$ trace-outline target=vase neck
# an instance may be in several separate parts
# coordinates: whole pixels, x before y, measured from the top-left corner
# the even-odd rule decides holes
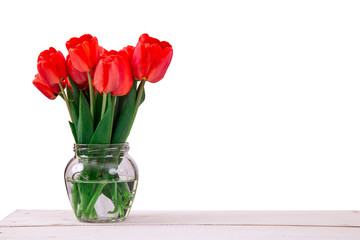
[[[81,158],[84,157],[88,158],[91,157],[116,157],[124,154],[128,152],[129,150],[129,145],[128,143],[124,143],[122,144],[75,144],[74,147],[74,151],[76,156]]]

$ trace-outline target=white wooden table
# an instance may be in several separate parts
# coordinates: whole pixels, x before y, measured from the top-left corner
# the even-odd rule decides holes
[[[85,239],[116,240],[174,239],[189,240],[193,239],[220,240],[244,239],[249,240],[271,240],[275,239],[308,240],[333,240],[337,239],[348,240],[360,240],[360,211],[354,211],[132,211],[125,222],[109,224],[90,224],[78,222],[71,211],[61,210],[50,211],[40,210],[17,210],[0,222],[0,239],[18,240],[29,239],[41,240],[46,239],[62,239],[71,240]]]

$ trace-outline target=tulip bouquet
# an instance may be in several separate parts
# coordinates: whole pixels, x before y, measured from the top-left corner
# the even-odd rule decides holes
[[[133,124],[139,107],[145,99],[144,86],[146,82],[156,83],[163,78],[171,61],[173,53],[172,46],[167,42],[153,38],[146,34],[141,35],[136,46],[128,46],[118,51],[113,50],[109,51],[99,45],[97,38],[88,33],[78,38],[74,37],[65,43],[69,54],[65,58],[63,54],[52,47],[40,53],[37,63],[38,73],[33,81],[34,86],[49,99],[54,99],[59,95],[66,104],[71,120],[69,124],[76,144],[87,144],[91,145],[106,144],[116,144],[125,143]],[[125,186],[120,185],[114,191],[107,189],[105,185],[84,185],[73,186],[73,207],[77,215],[87,219],[95,216],[94,204],[101,193],[108,197],[115,205],[114,211],[118,210],[126,205],[125,200],[129,201],[131,197]],[[106,176],[100,171],[94,171],[89,167],[85,166],[83,172],[91,180],[97,180],[101,178],[107,178],[111,181],[114,176]],[[118,202],[122,196],[122,203]]]

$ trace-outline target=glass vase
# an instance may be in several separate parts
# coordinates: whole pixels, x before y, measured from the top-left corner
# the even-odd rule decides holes
[[[122,144],[75,144],[74,147],[75,156],[69,162],[65,170],[65,182],[68,196],[74,212],[78,220],[85,222],[116,222],[125,220],[129,213],[136,193],[138,178],[138,171],[135,161],[128,155],[129,147],[129,143]]]

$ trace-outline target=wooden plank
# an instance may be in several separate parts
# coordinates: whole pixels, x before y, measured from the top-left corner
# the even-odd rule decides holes
[[[132,211],[126,221],[120,223],[102,224],[97,224],[102,226],[109,225],[111,226],[116,225],[227,225],[250,226],[326,226],[349,227],[360,227],[360,212],[356,211]],[[35,227],[44,226],[85,226],[89,223],[82,223],[76,220],[72,211],[66,210],[17,210],[0,222],[0,227],[18,227],[31,226]],[[96,224],[91,224],[93,226]]]
[[[232,240],[303,240],[334,240],[338,239],[345,240],[360,240],[360,228],[324,227],[283,227],[279,226],[275,227],[267,226],[218,226],[166,225],[150,225],[137,226],[115,225],[113,226],[78,226],[26,227],[0,228],[0,239],[13,240],[27,239],[32,240],[64,239],[69,240],[87,239],[126,240],[145,240],[143,239],[152,240],[170,240],[189,240],[196,239],[217,240],[221,239]]]

